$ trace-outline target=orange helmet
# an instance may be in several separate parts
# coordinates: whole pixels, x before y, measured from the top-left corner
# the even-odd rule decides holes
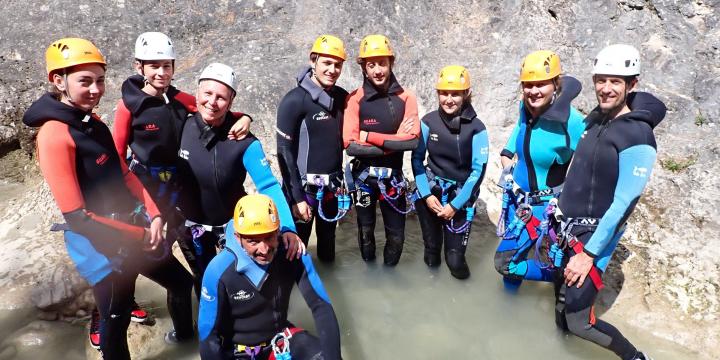
[[[52,73],[55,71],[68,68],[77,65],[95,63],[105,66],[106,64],[105,58],[97,47],[89,41],[81,38],[63,38],[52,43],[46,51],[46,68],[49,80],[52,81]]]

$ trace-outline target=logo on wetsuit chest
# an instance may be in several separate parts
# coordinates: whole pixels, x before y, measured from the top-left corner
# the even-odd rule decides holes
[[[439,137],[438,134],[432,133],[431,135],[430,133],[429,139],[432,141],[437,141],[435,142],[439,141]]]
[[[254,297],[254,293],[250,292],[246,292],[245,290],[239,290],[239,291],[232,295],[232,299],[236,301],[246,301],[251,299]]]
[[[635,166],[633,170],[633,175],[639,177],[645,178],[647,175],[647,168]]]
[[[99,165],[103,165],[109,158],[109,156],[107,154],[103,153],[96,159],[96,164]]]
[[[364,125],[378,125],[379,123],[380,122],[376,119],[372,118],[368,119],[364,119],[363,122]]]
[[[330,120],[330,115],[323,111],[321,111],[313,115],[313,120],[320,121]]]
[[[146,124],[144,127],[145,131],[158,131],[161,129],[155,124]]]
[[[579,221],[580,225],[593,226],[597,224],[597,219],[589,218],[584,218]]]
[[[185,160],[189,160],[189,150],[179,149],[178,154],[179,157]]]

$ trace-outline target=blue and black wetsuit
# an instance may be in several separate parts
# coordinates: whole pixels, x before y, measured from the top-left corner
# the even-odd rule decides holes
[[[565,219],[564,228],[583,245],[566,249],[566,258],[574,256],[576,251],[582,251],[594,258],[595,269],[602,275],[625,229],[625,224],[635,207],[650,177],[656,158],[656,145],[653,129],[665,117],[666,107],[662,102],[649,93],[636,92],[628,94],[628,104],[631,111],[610,120],[596,108],[586,119],[588,126],[578,146],[558,205]],[[596,343],[616,353],[621,359],[633,359],[637,353],[635,347],[613,326],[594,317],[593,306],[599,289],[602,285],[588,277],[581,288],[564,286],[560,276],[557,286],[558,293],[565,296],[564,320],[560,312],[559,326],[563,320],[570,331],[579,336]]]
[[[562,91],[550,107],[538,119],[533,119],[525,107],[524,102],[520,103],[520,114],[518,122],[500,155],[510,158],[517,154],[518,160],[512,173],[516,187],[524,200],[531,206],[534,219],[542,219],[549,200],[556,196],[564,181],[566,171],[585,126],[582,115],[570,105],[571,101],[580,93],[581,85],[579,81],[569,76],[562,76]],[[517,288],[523,279],[549,281],[553,281],[553,272],[535,258],[528,259],[528,253],[534,246],[537,221],[528,223],[519,233],[504,234],[498,246],[495,256],[495,268],[502,276],[507,289]],[[520,204],[510,201],[503,220],[508,230],[514,220],[515,211]],[[529,232],[527,226],[532,227]]]
[[[283,180],[283,191],[290,204],[306,202],[313,208],[314,216],[308,223],[297,222],[298,235],[307,246],[314,221],[317,240],[318,258],[324,261],[333,261],[335,253],[335,230],[337,222],[319,218],[318,208],[320,204],[316,197],[318,189],[313,179],[328,179],[330,183],[324,187],[325,198],[321,200],[323,213],[327,218],[334,218],[338,211],[338,198],[333,196],[342,183],[343,149],[342,132],[343,110],[348,93],[340,87],[334,86],[328,90],[319,87],[311,79],[312,71],[309,67],[300,73],[297,79],[298,86],[287,93],[280,102],[277,113],[277,146],[278,160]]]
[[[376,222],[376,205],[379,199],[385,229],[386,241],[383,253],[385,265],[395,266],[399,261],[404,243],[405,215],[410,205],[407,201],[407,189],[402,171],[403,153],[416,148],[420,132],[416,98],[413,92],[402,87],[391,73],[387,91],[375,87],[369,79],[364,79],[363,86],[353,91],[347,98],[343,127],[343,139],[348,155],[355,156],[352,165],[352,173],[357,190],[355,194],[359,246],[362,258],[366,261],[375,260],[375,243],[374,230]],[[412,130],[408,134],[399,128],[404,119],[414,119]],[[360,139],[361,131],[368,132],[367,139]]]
[[[276,334],[288,328],[295,328],[287,319],[289,301],[292,289],[296,283],[312,312],[318,334],[317,338],[304,331],[296,333],[289,339],[292,359],[298,360],[323,359],[340,359],[340,336],[338,322],[329,298],[308,254],[303,255],[301,259],[287,260],[282,245],[270,264],[263,266],[259,265],[246,253],[235,236],[232,219],[226,227],[227,245],[211,262],[203,278],[198,318],[198,326],[200,337],[200,354],[203,360],[266,359],[271,352],[270,341]],[[249,353],[258,353],[253,358]]]
[[[204,123],[199,113],[195,113],[185,122],[179,153],[178,169],[181,185],[180,208],[185,218],[185,228],[179,242],[182,250],[195,276],[196,293],[199,294],[200,284],[204,270],[209,262],[217,253],[216,247],[222,244],[225,224],[232,218],[235,205],[240,198],[246,194],[244,186],[245,176],[249,174],[259,192],[271,197],[277,206],[281,224],[281,232],[296,232],[290,211],[279,184],[273,175],[260,143],[251,133],[239,141],[226,139],[235,117],[228,112],[223,123],[217,127],[211,127]]]
[[[418,147],[412,152],[412,167],[420,197],[415,206],[419,217],[425,246],[425,261],[430,267],[439,265],[443,239],[445,243],[445,260],[454,277],[463,278],[469,277],[469,270],[465,260],[465,252],[470,233],[475,204],[479,193],[479,187],[484,177],[488,158],[488,138],[485,126],[477,116],[472,105],[468,104],[455,116],[446,114],[442,109],[431,112],[423,117],[421,125],[422,134]],[[452,221],[443,220],[430,210],[425,201],[432,194],[444,205],[448,204],[457,211]],[[427,153],[427,165],[423,164]]]

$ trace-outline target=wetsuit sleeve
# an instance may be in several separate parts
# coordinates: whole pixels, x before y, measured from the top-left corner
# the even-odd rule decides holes
[[[517,137],[519,133],[520,127],[519,121],[515,126],[505,146],[501,152],[500,156],[505,156],[512,159],[517,151],[516,146]],[[521,103],[520,108],[520,112],[524,111]]]
[[[303,270],[297,282],[304,299],[312,312],[321,345],[324,360],[341,360],[340,343],[340,335],[338,322],[329,298],[311,260],[310,254],[306,254],[302,256]]]
[[[121,99],[117,102],[113,127],[113,138],[116,149],[123,163],[127,157],[127,149],[131,140],[132,128],[131,130],[132,119],[132,115],[125,105],[123,100]]]
[[[632,212],[650,177],[656,157],[656,149],[650,145],[642,144],[627,148],[619,153],[619,173],[612,203],[601,219],[597,228],[585,246],[585,252],[592,256],[600,255],[612,238],[624,224]]]
[[[367,142],[388,151],[403,151],[412,150],[416,148],[418,144],[418,140],[420,133],[420,122],[418,116],[418,109],[416,97],[411,91],[407,90],[398,95],[405,102],[405,112],[402,119],[414,119],[413,124],[413,128],[409,134],[402,132],[400,128],[395,134],[385,134],[374,132],[368,132]]]
[[[431,194],[424,163],[426,156],[427,149],[426,145],[429,134],[429,127],[422,121],[421,128],[421,135],[417,148],[412,151],[411,161],[412,169],[416,185],[422,199],[428,198]]]
[[[292,93],[288,93],[281,101],[278,107],[276,129],[277,136],[276,136],[278,160],[282,178],[285,187],[289,190],[292,201],[296,204],[305,201],[305,194],[300,176],[299,168],[297,164],[297,159],[298,153],[297,148],[299,140],[300,125],[304,116],[302,110],[302,103],[297,96],[293,96]]]
[[[568,134],[570,138],[570,148],[575,151],[583,133],[584,133],[586,126],[583,115],[573,107],[570,107],[570,115],[568,119]]]
[[[225,360],[222,339],[222,333],[223,319],[226,319],[232,314],[228,305],[227,292],[221,278],[226,269],[233,264],[233,259],[226,249],[212,260],[203,276],[202,285],[198,315],[198,329],[200,344],[200,355],[203,360]]]
[[[470,198],[480,185],[484,176],[486,165],[488,160],[489,144],[486,130],[483,130],[473,135],[472,142],[472,159],[471,166],[472,170],[456,197],[449,204],[456,210],[464,206],[464,204],[470,200]]]
[[[289,232],[297,232],[295,226],[288,204],[283,194],[279,183],[273,175],[268,161],[258,140],[254,140],[248,147],[243,156],[243,163],[248,173],[251,177],[259,193],[269,196],[275,203],[279,214],[281,229],[281,233]]]
[[[181,91],[177,95],[176,93],[175,99],[179,101],[186,109],[189,113],[193,113],[197,112],[196,98],[194,96],[187,93]]]
[[[124,176],[124,180],[126,185],[135,198],[142,202],[145,206],[146,211],[150,218],[153,219],[161,215],[159,209],[149,193],[134,173],[129,170],[126,163],[121,159],[120,164]]]
[[[76,148],[67,125],[56,121],[49,121],[42,126],[37,137],[38,158],[41,170],[60,210],[72,230],[87,238],[96,246],[99,239],[135,240],[142,241],[144,237],[144,228],[106,218],[85,210],[84,198],[80,188],[78,177],[75,171],[76,167]]]

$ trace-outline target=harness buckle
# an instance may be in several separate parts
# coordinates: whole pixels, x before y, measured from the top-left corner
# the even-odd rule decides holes
[[[305,175],[305,179],[307,184],[316,185],[322,185],[326,186],[330,185],[330,175],[328,174],[311,174],[309,173]]]
[[[378,178],[387,178],[393,175],[393,170],[392,168],[380,167],[371,166],[368,168],[368,172],[369,176],[372,176]]]

